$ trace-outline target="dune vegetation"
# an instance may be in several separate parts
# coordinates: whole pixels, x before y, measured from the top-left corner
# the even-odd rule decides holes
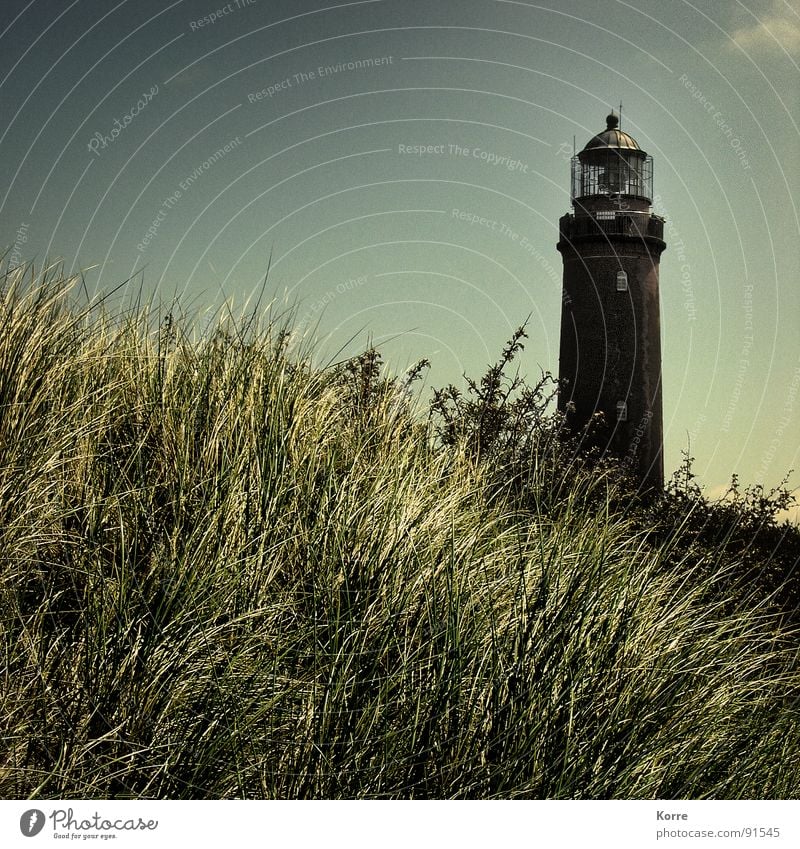
[[[385,374],[377,351],[321,369],[294,340],[290,318],[221,317],[207,330],[150,306],[116,313],[101,302],[86,305],[58,267],[7,272],[0,304],[0,794],[7,798],[797,798],[800,761],[797,569],[800,533],[775,517],[791,500],[787,490],[733,487],[725,502],[709,503],[694,482],[689,457],[660,498],[638,497],[615,465],[577,451],[547,404],[552,387],[546,375],[532,387],[509,373],[525,334],[518,332],[486,375],[460,391],[448,387],[424,404],[413,380],[423,365],[398,379]]]

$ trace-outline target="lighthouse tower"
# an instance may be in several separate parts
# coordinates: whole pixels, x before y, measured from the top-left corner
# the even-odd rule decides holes
[[[602,413],[604,422],[595,436],[605,450],[617,456],[640,483],[641,489],[660,489],[663,485],[661,366],[659,290],[659,259],[667,244],[663,241],[664,219],[651,213],[653,162],[632,137],[619,128],[619,117],[613,111],[606,119],[606,129],[592,138],[572,160],[571,212],[560,219],[559,249],[563,260],[563,287],[559,376],[563,383],[558,403],[573,428],[580,432],[595,413]]]

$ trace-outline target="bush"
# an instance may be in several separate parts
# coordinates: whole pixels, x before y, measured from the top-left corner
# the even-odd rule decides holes
[[[766,493],[762,485],[752,485],[742,489],[735,474],[723,498],[712,502],[704,496],[692,468],[694,460],[686,450],[681,466],[676,471],[660,499],[642,515],[643,523],[651,528],[654,543],[668,545],[675,559],[695,565],[704,564],[710,574],[723,562],[730,571],[728,592],[735,594],[756,592],[763,603],[776,607],[789,625],[800,626],[800,527],[777,518],[796,501],[788,487],[788,476],[777,486]]]

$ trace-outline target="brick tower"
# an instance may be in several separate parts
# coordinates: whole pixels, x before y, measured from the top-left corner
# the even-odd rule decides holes
[[[572,160],[572,212],[560,218],[559,250],[564,263],[559,376],[565,383],[559,397],[559,408],[578,432],[595,413],[602,412],[605,423],[598,433],[602,448],[620,457],[644,490],[663,488],[663,470],[659,277],[659,259],[667,244],[663,241],[664,219],[651,213],[653,162],[632,137],[619,129],[619,117],[613,112],[606,118],[606,130],[593,137]]]

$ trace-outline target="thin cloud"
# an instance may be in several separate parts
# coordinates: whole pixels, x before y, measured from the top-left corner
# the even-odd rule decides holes
[[[796,55],[800,55],[800,0],[776,0],[765,17],[749,25],[735,30],[732,36],[734,44],[750,53],[785,52]]]

